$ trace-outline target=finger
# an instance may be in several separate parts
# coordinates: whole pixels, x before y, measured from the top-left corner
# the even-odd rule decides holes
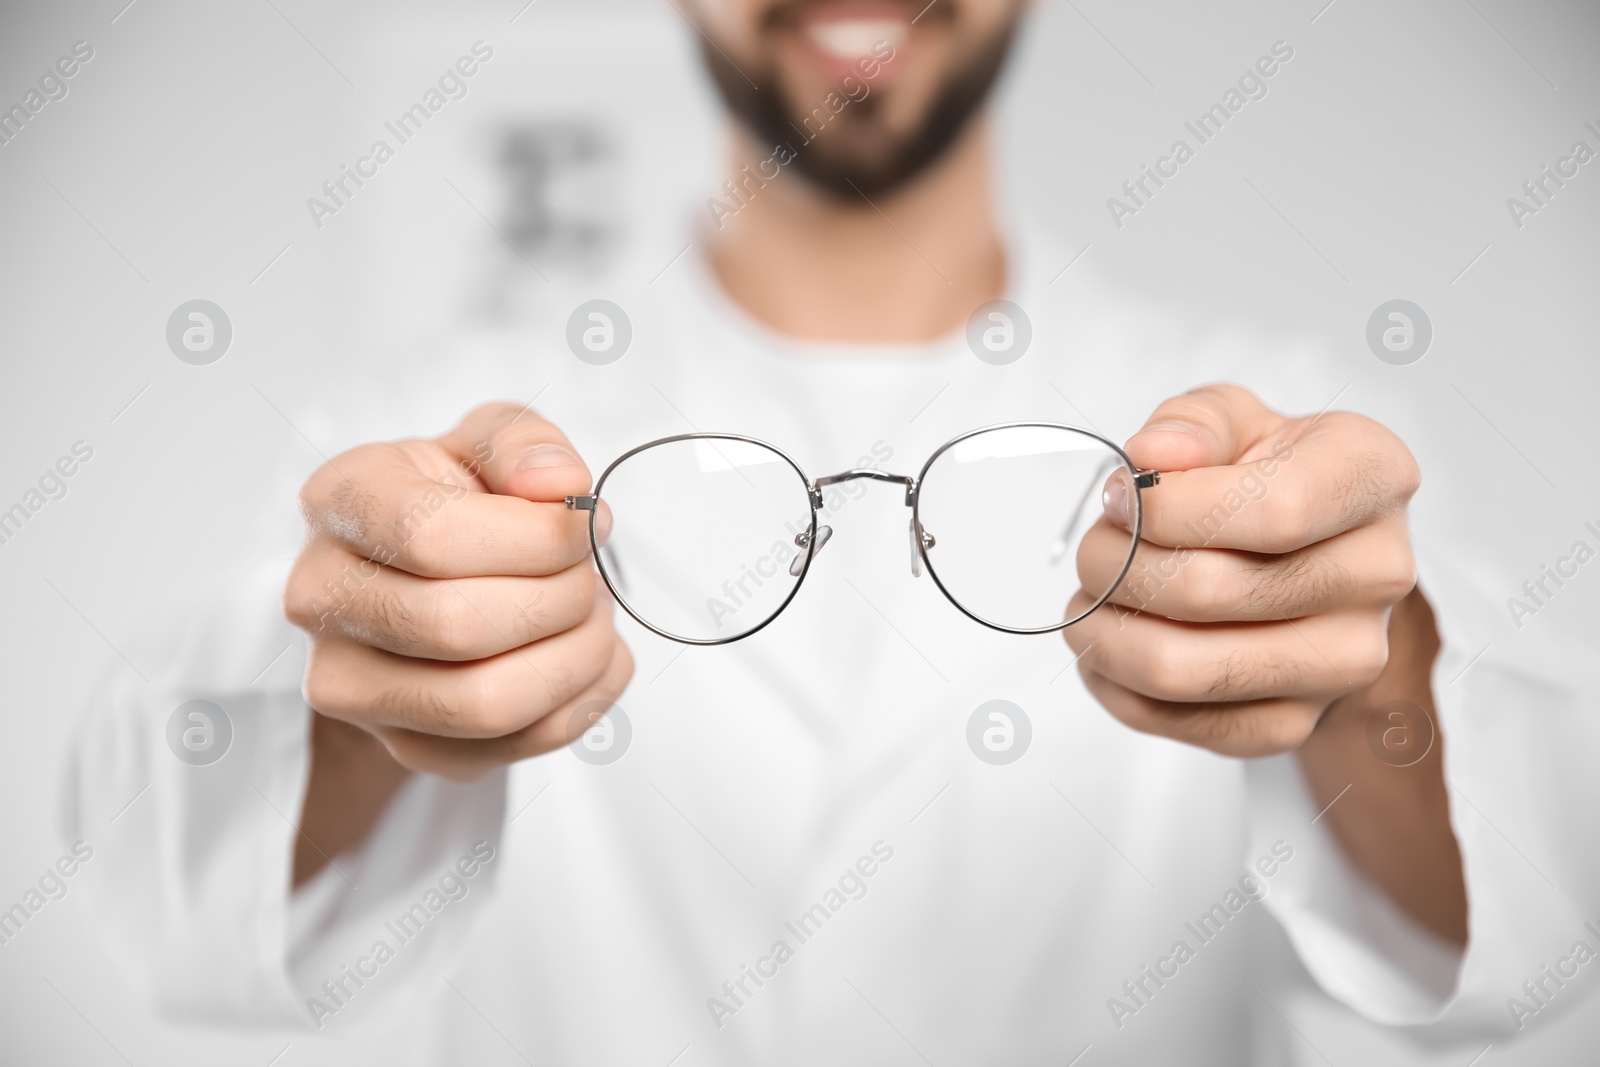
[[[409,441],[361,447],[341,456],[317,472],[302,491],[301,504],[311,529],[335,540],[359,556],[421,576],[435,578],[486,575],[546,576],[565,569],[589,555],[586,515],[555,503],[539,503],[481,491],[481,485],[440,459],[445,455],[430,442]],[[447,468],[432,474],[428,468]]]
[[[1285,699],[1267,699],[1236,703],[1189,704],[1156,700],[1120,685],[1092,671],[1080,671],[1087,689],[1115,718],[1135,730],[1187,743],[1233,758],[1260,758],[1299,748],[1315,728],[1322,712],[1317,703]]]
[[[629,650],[619,637],[615,641],[610,659],[601,677],[565,704],[519,730],[503,737],[484,739],[441,737],[402,728],[378,727],[374,730],[396,760],[409,769],[442,775],[457,781],[473,781],[494,768],[555,750],[575,741],[592,723],[591,713],[614,702],[624,691],[635,666]]]
[[[1066,630],[1067,643],[1080,655],[1080,664],[1134,691],[1158,700],[1198,703],[1276,698],[1329,699],[1375,681],[1388,659],[1386,612],[1379,611],[1349,612],[1318,616],[1294,622],[1187,624],[1118,608],[1098,611]],[[1088,603],[1080,594],[1073,604]]]
[[[1349,531],[1296,552],[1275,555],[1206,548],[1170,548],[1141,539],[1125,575],[1107,602],[1189,623],[1294,619],[1352,608],[1390,606],[1415,586],[1415,562],[1401,522],[1386,520]],[[1091,527],[1078,548],[1077,567],[1082,588],[1098,593],[1111,587],[1127,561],[1129,534],[1106,521]]]
[[[482,405],[467,414],[462,423],[439,439],[439,443],[464,463],[472,464],[490,492],[543,502],[562,503],[567,495],[587,494],[592,484],[591,474],[562,430],[524,406],[509,402],[496,402]]]
[[[597,574],[585,560],[549,577],[474,577],[454,579],[426,579],[355,556],[340,546],[320,538],[306,549],[302,564],[291,575],[284,603],[290,621],[316,636],[337,635],[403,656],[450,661],[480,660],[567,630],[583,621],[595,607]],[[319,575],[339,574],[333,594],[318,586]]]
[[[1292,428],[1263,455],[1251,454],[1243,463],[1164,473],[1158,486],[1142,492],[1142,537],[1162,545],[1240,549],[1275,554],[1290,552],[1403,509],[1421,482],[1414,459],[1397,437],[1370,419],[1347,413],[1331,413]]]
[[[1124,448],[1137,467],[1165,472],[1231,464],[1290,421],[1266,406],[1251,391],[1229,383],[1208,384],[1160,403],[1140,432],[1131,437]]]
[[[473,663],[447,663],[401,656],[342,638],[312,642],[304,685],[306,701],[320,713],[365,727],[395,726],[443,736],[475,738],[499,737],[519,730],[568,701],[595,681],[609,662],[614,634],[610,610],[597,610],[577,626],[561,634]]]

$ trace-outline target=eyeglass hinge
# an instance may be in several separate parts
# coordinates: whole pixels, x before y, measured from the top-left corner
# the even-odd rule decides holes
[[[1145,489],[1150,488],[1158,484],[1160,479],[1160,472],[1155,470],[1135,470],[1134,486],[1139,489]]]
[[[596,505],[597,497],[590,495],[566,495],[565,500],[565,507],[570,510],[594,510]]]

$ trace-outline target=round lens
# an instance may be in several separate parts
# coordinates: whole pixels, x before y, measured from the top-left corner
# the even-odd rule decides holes
[[[637,619],[666,636],[692,643],[716,643],[746,635],[774,617],[792,596],[804,568],[813,521],[808,488],[801,471],[782,454],[762,444],[721,435],[698,435],[656,443],[622,458],[603,476],[595,492],[612,512],[612,533],[598,556],[603,575],[623,606]]]
[[[1127,481],[1130,507],[1136,507],[1137,494],[1131,487],[1132,467],[1118,450],[1093,435],[1064,426],[1029,424],[988,429],[959,439],[936,454],[919,478],[917,513],[929,571],[952,601],[980,621],[1003,630],[1041,632],[1059,629],[1083,617],[1109,595],[1133,556],[1135,536],[1103,517],[1102,494],[1112,479]]]

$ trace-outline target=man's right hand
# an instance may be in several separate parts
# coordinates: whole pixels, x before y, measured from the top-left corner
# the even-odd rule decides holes
[[[586,512],[566,510],[564,496],[589,492],[591,474],[559,429],[514,403],[490,403],[477,408],[443,437],[366,445],[341,454],[310,477],[299,498],[309,534],[285,587],[284,614],[311,637],[303,694],[314,711],[374,735],[399,766],[463,780],[567,744],[586,730],[594,716],[574,713],[591,702],[612,702],[633,674],[633,660],[613,626],[613,604],[590,559]],[[314,824],[321,790],[339,788],[318,773],[329,729],[314,731],[313,779],[308,793],[306,823]],[[610,514],[603,508],[594,516],[601,542],[609,531]]]

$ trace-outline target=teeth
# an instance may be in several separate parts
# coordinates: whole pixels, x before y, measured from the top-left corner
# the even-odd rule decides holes
[[[806,28],[809,37],[822,51],[841,59],[854,59],[870,55],[878,42],[886,42],[892,47],[899,47],[906,35],[907,27],[903,21],[884,19],[859,19],[855,20],[834,20],[812,24]]]

